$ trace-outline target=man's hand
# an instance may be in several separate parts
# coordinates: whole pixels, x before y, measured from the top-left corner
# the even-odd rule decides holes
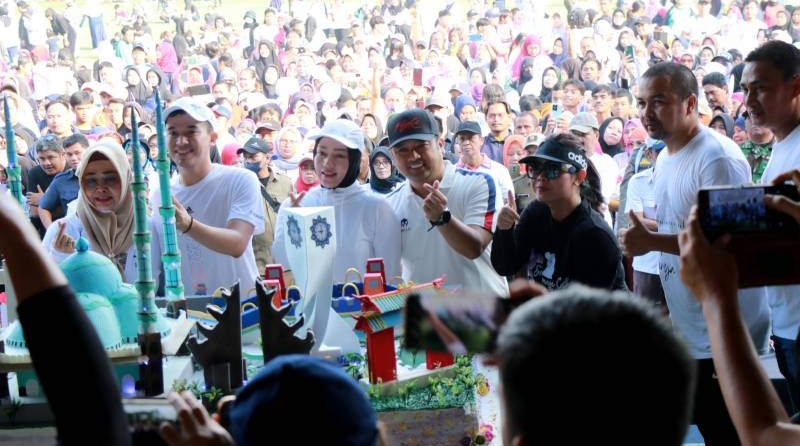
[[[233,446],[234,442],[231,436],[220,424],[210,417],[204,406],[199,402],[191,392],[185,391],[180,394],[172,392],[166,397],[176,410],[179,427],[167,422],[162,423],[159,429],[162,438],[169,446]]]
[[[794,218],[800,224],[800,203],[781,195],[766,194],[764,199],[766,206],[787,214]],[[800,191],[800,169],[796,169],[784,173],[780,175],[773,180],[773,184],[782,184],[791,180],[798,188]]]
[[[430,221],[434,221],[440,218],[447,207],[447,198],[439,189],[439,182],[437,179],[432,185],[425,183],[423,186],[428,193],[428,194],[423,201],[423,210],[427,219]]]
[[[192,217],[188,212],[177,199],[173,195],[172,199],[175,210],[175,221],[176,229],[182,233],[186,232],[192,222]]]
[[[651,247],[649,246],[651,233],[645,226],[633,211],[629,211],[628,215],[631,223],[631,225],[628,229],[624,229],[620,231],[619,241],[625,255],[631,257],[642,255],[652,251]]]
[[[726,235],[717,239],[712,245],[707,241],[702,231],[697,213],[697,208],[695,205],[691,212],[685,229],[679,234],[680,258],[680,278],[701,303],[715,296],[735,296],[737,292],[738,276],[738,269],[734,258],[724,247],[730,239],[730,235]]]
[[[26,192],[27,203],[31,206],[38,206],[41,198],[44,193],[39,184],[37,187],[38,192]]]
[[[507,230],[512,228],[518,223],[520,218],[517,210],[513,191],[508,191],[508,199],[507,204],[502,207],[497,217],[497,229],[502,230]]]
[[[64,233],[66,226],[66,221],[62,219],[57,222],[58,226],[58,230],[57,234],[52,243],[52,248],[56,251],[66,254],[71,254],[75,252],[75,240],[70,236]]]

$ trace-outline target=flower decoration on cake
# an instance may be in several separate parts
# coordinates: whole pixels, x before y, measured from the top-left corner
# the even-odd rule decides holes
[[[289,238],[291,244],[296,248],[300,248],[302,244],[302,236],[300,228],[298,222],[296,218],[290,215],[287,221],[287,231]]]
[[[319,216],[313,219],[311,227],[311,237],[314,241],[317,247],[323,248],[330,243],[330,238],[332,237],[331,226],[325,217]]]

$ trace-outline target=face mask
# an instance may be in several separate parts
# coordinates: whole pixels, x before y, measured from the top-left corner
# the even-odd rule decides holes
[[[261,168],[261,164],[260,162],[250,163],[246,162],[242,164],[245,168],[257,174],[260,172]]]

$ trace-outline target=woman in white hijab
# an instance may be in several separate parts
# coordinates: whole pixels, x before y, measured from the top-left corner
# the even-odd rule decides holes
[[[92,146],[85,152],[77,170],[80,186],[75,213],[58,220],[49,227],[42,244],[59,264],[75,251],[75,241],[80,237],[86,238],[89,242],[91,250],[107,257],[116,265],[126,282],[132,282],[136,276],[132,238],[134,227],[133,199],[130,185],[132,181],[132,172],[124,150],[118,143],[102,142]]]

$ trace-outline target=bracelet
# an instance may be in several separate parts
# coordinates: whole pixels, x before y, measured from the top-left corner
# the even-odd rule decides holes
[[[190,215],[190,223],[186,229],[187,230],[182,231],[183,234],[185,234],[189,232],[192,228],[194,219],[193,216]]]

